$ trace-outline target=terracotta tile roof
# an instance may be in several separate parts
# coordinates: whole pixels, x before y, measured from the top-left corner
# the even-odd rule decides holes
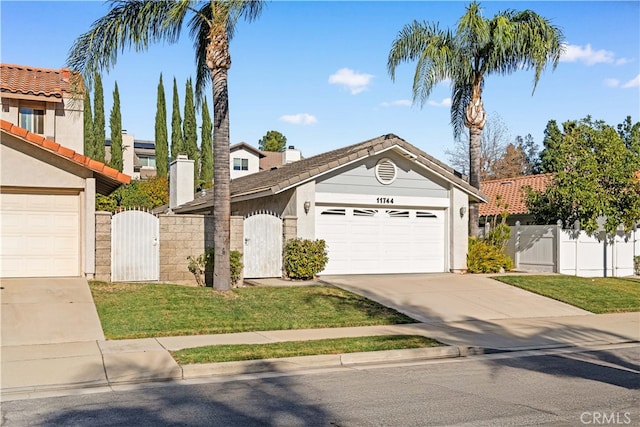
[[[544,191],[553,178],[553,174],[540,174],[538,175],[522,176],[518,177],[503,179],[485,181],[480,183],[480,189],[488,198],[488,202],[479,205],[479,216],[496,215],[502,213],[506,204],[507,212],[512,215],[517,214],[525,214],[529,212],[525,202],[525,188],[530,186],[533,190]],[[501,201],[502,207],[498,207],[496,200],[497,195],[501,196]]]
[[[40,147],[46,150],[65,158],[94,172],[103,180],[108,187],[113,187],[117,188],[120,184],[127,184],[131,182],[131,177],[98,161],[85,156],[44,137],[40,135],[32,133],[9,122],[4,120],[0,120],[0,129],[8,134],[12,135],[26,142]]]
[[[9,64],[0,64],[0,92],[7,93],[62,99],[64,93],[72,93],[72,85],[71,80],[73,75],[77,78],[78,74],[72,74],[68,68],[63,68],[58,70]]]
[[[231,185],[231,194],[232,200],[241,196],[250,198],[279,193],[306,180],[362,158],[372,155],[387,149],[398,148],[402,150],[416,163],[425,167],[470,194],[472,199],[479,201],[484,201],[485,197],[481,192],[471,186],[456,171],[397,136],[392,134],[388,134],[373,139],[287,164],[275,169],[268,170],[248,175],[232,180]],[[213,192],[206,192],[208,194],[173,210],[178,213],[192,212],[197,209],[213,206]]]

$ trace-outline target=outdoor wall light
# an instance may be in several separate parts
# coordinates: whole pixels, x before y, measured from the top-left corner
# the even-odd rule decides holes
[[[461,219],[462,217],[463,219],[467,210],[467,208],[463,206],[464,207],[461,207],[459,211]]]
[[[308,214],[310,209],[311,205],[310,201],[305,201],[303,206],[304,208],[305,214]]]

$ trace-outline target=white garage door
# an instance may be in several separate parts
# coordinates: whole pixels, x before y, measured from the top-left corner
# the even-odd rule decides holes
[[[79,228],[79,195],[7,194],[1,194],[0,199],[0,224],[1,234],[0,277],[37,277],[60,276],[78,276],[80,259]]]
[[[329,259],[327,267],[321,274],[366,274],[445,272],[445,249],[444,214],[443,210],[414,210],[370,208],[316,207],[316,237],[326,240]]]

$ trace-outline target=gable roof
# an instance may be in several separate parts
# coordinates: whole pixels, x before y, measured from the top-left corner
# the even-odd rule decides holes
[[[488,198],[488,202],[479,205],[479,216],[500,215],[505,209],[504,205],[506,205],[506,210],[510,215],[521,214],[526,214],[529,212],[526,204],[526,187],[531,187],[531,189],[538,191],[544,191],[549,183],[553,180],[554,173],[544,174],[524,176],[502,179],[484,181],[480,183],[480,189]],[[497,196],[500,196],[500,204],[503,206],[498,206],[497,201]]]
[[[0,91],[3,97],[6,97],[37,100],[42,99],[51,102],[62,102],[63,95],[72,93],[72,77],[79,78],[78,73],[73,73],[67,68],[63,68],[58,70],[9,64],[0,64]]]
[[[388,150],[396,150],[415,164],[432,172],[469,194],[472,201],[480,202],[485,201],[485,197],[481,192],[474,188],[456,171],[397,136],[393,134],[388,134],[349,146],[331,151],[284,165],[276,169],[272,169],[248,175],[232,180],[230,189],[232,201],[256,198],[277,194],[317,177],[364,158],[376,155]],[[174,212],[185,213],[213,205],[213,195],[211,191],[204,196],[200,197],[175,209]]]
[[[13,136],[29,144],[40,147],[42,149],[52,153],[94,172],[97,180],[96,185],[96,190],[102,194],[107,194],[111,192],[121,185],[130,183],[131,177],[98,161],[85,156],[44,137],[40,135],[32,133],[5,120],[0,120],[0,128],[2,133]]]
[[[264,157],[264,156],[263,152],[256,148],[244,142],[240,142],[229,147],[231,153],[240,149],[243,149],[247,151],[252,152],[257,156],[260,158]]]
[[[283,152],[268,152],[262,151],[264,157],[260,158],[259,166],[261,170],[269,170],[273,168],[281,167],[283,163]]]

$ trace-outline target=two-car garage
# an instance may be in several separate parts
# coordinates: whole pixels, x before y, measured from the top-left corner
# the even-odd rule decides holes
[[[322,274],[366,274],[446,272],[445,259],[445,211],[441,209],[409,209],[381,207],[360,207],[316,206],[316,237],[325,240],[329,254],[329,262]]]

